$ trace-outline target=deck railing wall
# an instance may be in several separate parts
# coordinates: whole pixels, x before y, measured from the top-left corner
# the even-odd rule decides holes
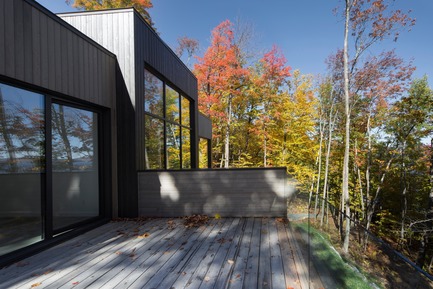
[[[171,171],[147,171],[138,173],[138,207],[140,216],[176,217],[197,214],[205,214],[211,216],[218,214],[222,217],[274,217],[285,216],[287,211],[287,199],[294,194],[294,189],[288,185],[288,178],[285,168],[265,168],[261,169],[230,169]]]

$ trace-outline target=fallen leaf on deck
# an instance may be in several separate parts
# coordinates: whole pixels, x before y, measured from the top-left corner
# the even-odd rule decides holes
[[[150,236],[150,234],[146,232],[147,233],[141,234],[143,235],[138,235],[138,238],[146,238]]]
[[[27,262],[20,262],[16,263],[16,266],[19,267],[23,267],[29,265],[29,263]]]
[[[190,216],[184,217],[184,223],[185,227],[190,228],[195,227],[199,227],[208,223],[209,217],[206,215],[194,215]]]
[[[222,244],[226,242],[227,241],[223,238],[221,238],[216,241],[221,244]]]
[[[37,282],[39,283],[35,283],[31,285],[31,288],[34,288],[39,286],[43,283],[41,282]]]
[[[72,285],[77,285],[81,282],[77,281],[75,282],[73,282]]]
[[[287,224],[289,222],[288,219],[284,218],[279,217],[281,218],[276,218],[276,221],[282,223]]]
[[[234,264],[234,261],[230,259],[228,261],[229,264]]]
[[[204,281],[208,282],[209,280],[210,282],[210,277],[208,276],[207,275],[204,279]]]
[[[116,251],[115,254],[120,255],[123,253],[119,251]]]
[[[214,217],[216,218],[214,219],[221,219],[221,215],[217,213],[216,213]]]
[[[237,274],[236,277],[236,278],[240,278],[241,276],[241,274]]]

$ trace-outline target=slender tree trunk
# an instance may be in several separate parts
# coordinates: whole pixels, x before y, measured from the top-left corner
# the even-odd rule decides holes
[[[7,123],[7,119],[4,101],[1,89],[0,90],[0,132],[2,135],[5,142],[6,149],[8,153],[9,157],[9,163],[11,172],[17,172],[18,168],[16,159],[14,146],[11,138]]]
[[[401,240],[403,240],[405,235],[405,223],[407,208],[407,190],[406,171],[405,154],[406,140],[404,140],[402,148],[402,154],[401,152],[402,158],[402,174],[401,178],[402,190],[402,197],[401,218],[401,223],[400,236]]]
[[[312,195],[314,187],[315,180],[315,176],[313,174],[313,179],[310,187],[309,194],[308,209],[307,207],[308,211],[311,207],[311,203]],[[317,161],[316,164],[317,166]]]
[[[433,219],[433,138],[431,139],[430,158],[430,172],[429,170],[430,184],[431,186],[429,194],[429,199],[427,211],[427,219]],[[431,222],[429,226],[432,230],[433,228],[433,222]]]
[[[342,188],[342,192],[343,200],[345,208],[345,218],[346,220],[344,237],[343,248],[344,253],[348,253],[349,249],[350,231],[351,227],[350,220],[350,206],[349,183],[349,164],[350,142],[350,107],[349,88],[348,47],[349,24],[350,16],[350,9],[352,4],[350,0],[346,0],[345,15],[344,45],[343,51],[344,57],[344,93],[345,115],[345,141],[342,180],[343,181]]]
[[[263,161],[264,167],[267,167],[267,143],[266,128],[264,128],[264,156]]]
[[[317,212],[318,198],[320,187],[321,168],[322,158],[322,151],[323,141],[323,137],[324,131],[323,133],[324,128],[322,122],[319,124],[320,138],[319,146],[318,163],[318,168],[317,181],[316,188],[315,203],[314,214],[317,218]]]
[[[383,183],[385,179],[386,174],[388,171],[391,165],[394,158],[395,157],[391,157],[389,161],[388,161],[385,169],[382,175],[379,183],[376,189],[375,195],[374,197],[368,205],[367,207],[366,220],[366,231],[368,231],[370,227],[372,218],[375,212],[376,205],[379,199],[380,194]],[[364,236],[364,250],[366,249],[368,240],[368,233],[366,232]]]
[[[229,168],[229,164],[230,148],[230,129],[231,125],[232,103],[232,98],[233,97],[229,96],[228,103],[228,115],[226,131],[225,138],[224,160],[224,168]]]
[[[370,196],[370,186],[371,188],[370,179],[370,173],[372,161],[372,155],[371,134],[371,107],[370,109],[367,120],[367,143],[368,147],[367,156],[367,162],[365,175],[366,187],[366,192],[365,192],[367,203],[365,210],[369,207],[368,201]]]
[[[327,198],[328,182],[328,178],[329,164],[331,148],[332,140],[332,135],[333,127],[335,120],[335,116],[333,121],[333,115],[332,117],[333,109],[333,105],[332,103],[329,115],[328,132],[328,139],[326,156],[325,163],[325,168],[324,179],[322,201],[321,210],[320,223],[320,227],[324,226],[323,225],[324,213],[325,207],[325,203]]]

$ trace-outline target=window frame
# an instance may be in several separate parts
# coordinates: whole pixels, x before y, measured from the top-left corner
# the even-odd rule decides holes
[[[186,94],[176,86],[165,78],[163,76],[147,65],[144,66],[144,74],[149,73],[162,82],[163,116],[156,115],[150,111],[146,111],[145,100],[143,103],[143,115],[142,122],[147,117],[155,118],[163,122],[164,140],[163,152],[164,158],[163,162],[163,167],[155,168],[148,168],[148,163],[144,159],[144,170],[148,171],[149,170],[188,170],[193,168],[192,160],[192,156],[194,149],[191,143],[193,131],[192,123],[193,115],[192,116],[193,108],[193,100]],[[174,125],[178,127],[180,144],[179,151],[179,167],[173,168],[169,166],[168,143],[167,129],[169,124]],[[167,114],[167,89],[171,89],[177,93],[178,115],[178,122],[171,119]],[[183,138],[183,130],[189,130],[189,143],[190,141],[189,150],[189,167],[184,167]],[[188,101],[188,125],[184,125],[182,116],[183,112],[183,101]],[[144,131],[143,136],[143,144],[146,151],[146,124],[142,127]],[[144,93],[146,93],[146,77],[144,77],[143,86],[144,84]],[[144,100],[147,98],[143,95]]]
[[[44,131],[43,135],[44,139],[43,149],[45,150],[44,155],[43,170],[41,173],[41,200],[40,204],[42,221],[41,231],[42,235],[42,239],[37,242],[15,250],[0,256],[0,266],[5,265],[64,241],[105,223],[111,219],[112,205],[111,199],[112,189],[112,166],[111,133],[111,109],[88,101],[57,92],[32,84],[27,83],[8,77],[0,75],[0,83],[19,89],[38,94],[43,95],[44,121]],[[97,135],[98,139],[98,195],[99,209],[98,216],[92,217],[55,230],[53,228],[53,186],[52,182],[53,176],[51,156],[52,156],[51,139],[51,120],[52,118],[51,107],[53,103],[64,105],[97,113],[98,117],[97,121],[98,129]]]

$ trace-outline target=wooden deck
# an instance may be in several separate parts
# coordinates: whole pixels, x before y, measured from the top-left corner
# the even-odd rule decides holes
[[[153,219],[142,221],[112,222],[8,267],[0,270],[0,288],[150,288],[198,288],[202,289],[241,288],[251,289],[256,288],[308,288],[308,270],[287,225],[273,218],[226,218],[222,219],[212,219],[205,225],[187,229],[183,219]]]

